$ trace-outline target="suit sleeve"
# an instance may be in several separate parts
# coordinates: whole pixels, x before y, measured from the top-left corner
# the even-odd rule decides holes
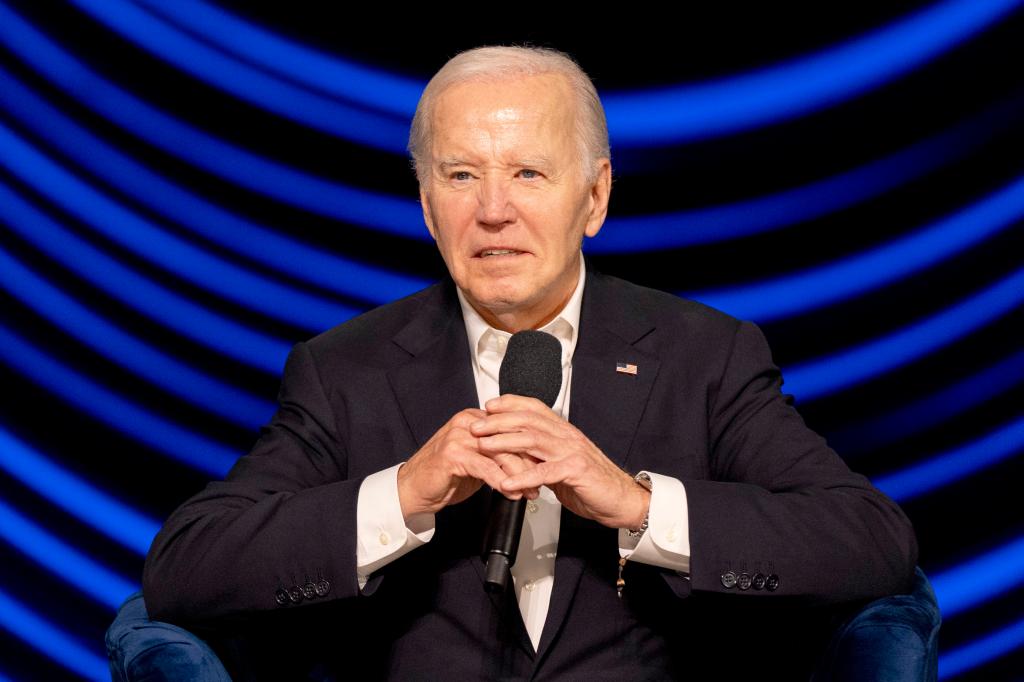
[[[145,599],[151,618],[187,624],[208,622],[254,612],[299,608],[311,604],[355,597],[359,592],[356,571],[356,508],[361,479],[346,479],[346,453],[336,430],[336,423],[307,345],[300,343],[292,349],[284,370],[277,411],[250,452],[238,460],[225,479],[211,484],[172,513],[154,540],[144,566],[143,585]]]
[[[917,562],[917,544],[909,521],[898,506],[862,476],[852,472],[821,436],[810,430],[792,405],[792,397],[781,394],[782,379],[760,330],[753,323],[739,323],[720,381],[708,393],[710,480],[684,480],[689,510],[692,590],[759,596],[787,596],[820,603],[871,599],[905,590]],[[750,586],[742,576],[755,576],[769,577],[768,587]]]

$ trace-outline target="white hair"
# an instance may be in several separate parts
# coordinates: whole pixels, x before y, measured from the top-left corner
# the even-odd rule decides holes
[[[500,80],[551,73],[565,76],[576,99],[575,127],[583,177],[592,182],[596,179],[599,159],[610,158],[610,148],[605,114],[595,87],[590,79],[574,60],[565,53],[550,48],[510,46],[490,46],[471,49],[458,54],[447,62],[430,80],[420,98],[411,126],[408,147],[419,182],[423,187],[430,168],[430,148],[433,109],[439,96],[452,86],[471,81]]]

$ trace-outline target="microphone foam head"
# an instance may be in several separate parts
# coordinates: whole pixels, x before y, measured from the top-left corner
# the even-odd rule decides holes
[[[509,340],[499,374],[499,390],[501,394],[509,393],[539,399],[551,408],[554,404],[560,391],[562,382],[562,373],[561,360],[562,350],[561,343],[553,336],[544,332],[532,330],[527,330],[514,333]]]

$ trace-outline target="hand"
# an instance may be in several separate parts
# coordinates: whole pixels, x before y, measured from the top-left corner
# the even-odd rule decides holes
[[[483,410],[470,408],[457,413],[430,438],[398,471],[398,492],[403,515],[407,520],[413,515],[421,513],[434,513],[447,506],[464,501],[486,483],[496,490],[501,490],[501,484],[508,476],[521,473],[533,463],[517,455],[504,453],[497,456],[485,456],[478,449],[478,439],[469,432],[469,425],[487,416]],[[501,491],[510,499],[522,498],[522,491],[510,492]]]
[[[636,528],[640,526],[649,509],[650,493],[604,455],[584,434],[537,399],[513,395],[505,395],[487,402],[485,418],[472,422],[469,427],[471,434],[478,437],[478,451],[493,458],[512,454],[536,462],[536,466],[527,467],[500,482],[500,489],[508,496],[517,493],[535,496],[534,490],[543,485],[550,486],[562,504],[576,514],[613,528]]]

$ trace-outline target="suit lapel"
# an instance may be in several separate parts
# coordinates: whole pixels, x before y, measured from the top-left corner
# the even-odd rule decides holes
[[[581,312],[579,338],[573,359],[569,420],[586,435],[613,461],[625,469],[629,451],[659,368],[659,361],[655,356],[641,351],[637,345],[655,330],[641,312],[632,307],[617,285],[589,269]],[[538,650],[538,661],[543,657],[563,624],[576,592],[586,560],[595,548],[580,546],[595,538],[594,523],[578,518],[563,508],[553,593]],[[636,365],[636,375],[616,371],[617,362]],[[614,561],[619,557],[610,555],[607,560]]]
[[[418,448],[422,446],[434,433],[456,413],[466,408],[479,406],[465,329],[453,283],[447,280],[438,286],[436,295],[425,301],[419,313],[394,337],[393,342],[412,356],[409,361],[391,370],[387,376]]]

